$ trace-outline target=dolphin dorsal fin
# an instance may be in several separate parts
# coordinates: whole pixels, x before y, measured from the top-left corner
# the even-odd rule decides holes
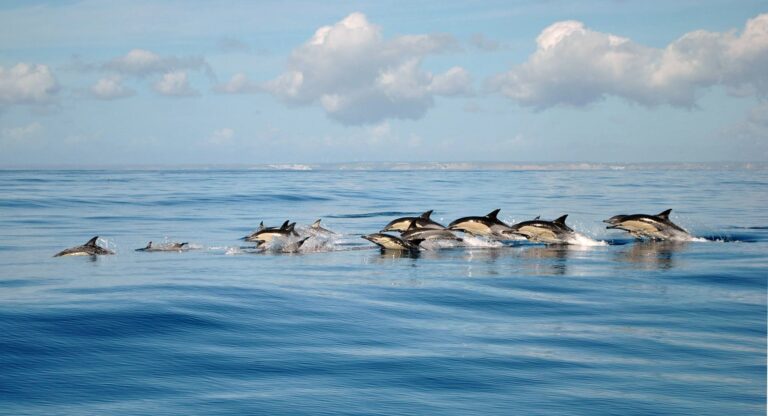
[[[96,243],[99,237],[100,236],[94,236],[94,237],[90,239],[87,243],[83,244],[86,246],[96,246]]]
[[[293,232],[296,224],[296,222],[294,222],[289,224],[284,228],[286,231]]]
[[[672,209],[668,209],[664,211],[658,214],[657,213],[657,217],[661,218],[665,220],[669,220],[669,214],[671,213]]]
[[[535,217],[534,220],[535,221],[540,219],[542,217],[539,215]]]
[[[178,245],[180,248],[183,247],[188,246],[188,242],[183,242]]]
[[[418,228],[417,221],[415,220],[410,220],[409,224],[406,230],[406,231],[409,230]],[[423,217],[424,216],[420,217],[423,218]]]
[[[311,227],[314,228],[319,228],[320,226],[321,219],[317,219],[314,223],[312,223]]]
[[[421,220],[422,219],[429,220],[431,215],[433,212],[433,210],[428,210],[420,215]]]
[[[553,222],[559,224],[565,225],[565,221],[568,215],[569,214],[566,214],[554,220]]]
[[[144,248],[147,249],[148,249],[152,247],[152,241],[149,241],[146,247]]]
[[[280,230],[284,230],[288,228],[290,222],[291,221],[287,220],[281,225]]]
[[[500,209],[496,209],[491,212],[485,215],[489,218],[495,220],[497,219],[497,216],[500,211]]]
[[[263,221],[261,221],[259,225],[258,230],[263,230],[265,227]]]

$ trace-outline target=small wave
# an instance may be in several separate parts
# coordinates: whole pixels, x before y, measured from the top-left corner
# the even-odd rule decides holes
[[[303,164],[271,164],[267,166],[272,169],[279,170],[305,171],[309,171],[313,170],[311,166]]]
[[[330,215],[326,217],[331,218],[368,218],[386,216],[398,216],[415,215],[419,215],[420,213],[407,212],[391,211],[385,211],[383,212],[373,212],[356,214],[352,214]]]
[[[694,241],[719,242],[737,242],[752,243],[762,241],[764,240],[755,235],[747,234],[729,234],[727,235],[710,235],[698,237],[694,237]]]

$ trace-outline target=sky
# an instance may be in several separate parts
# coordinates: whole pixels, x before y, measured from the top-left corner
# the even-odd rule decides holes
[[[768,161],[768,2],[751,0],[599,1],[315,1],[9,1],[0,2],[0,167],[37,166],[240,164],[370,162],[589,162],[606,163]]]

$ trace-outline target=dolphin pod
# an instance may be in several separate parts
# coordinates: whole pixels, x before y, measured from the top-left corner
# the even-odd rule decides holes
[[[511,225],[505,223],[497,218],[501,209],[496,209],[483,216],[468,216],[457,219],[445,227],[430,219],[431,210],[426,212],[419,217],[404,217],[393,220],[379,233],[362,236],[385,250],[416,250],[421,242],[428,240],[462,240],[452,232],[461,232],[467,235],[483,237],[494,240],[511,240],[524,238],[532,242],[551,244],[574,244],[579,234],[565,223],[567,214],[553,220],[543,220],[539,217]],[[669,220],[670,209],[656,215],[637,214],[629,215],[618,215],[604,221],[610,225],[606,229],[617,229],[626,231],[637,239],[660,240],[682,240],[690,238],[689,233]],[[385,231],[400,231],[400,237],[382,233]]]
[[[384,250],[417,251],[423,241],[464,241],[456,232],[497,241],[524,239],[533,242],[557,245],[573,244],[578,234],[565,223],[567,214],[553,220],[543,220],[539,217],[509,225],[497,218],[501,209],[496,209],[485,215],[463,217],[451,222],[447,227],[431,219],[432,209],[414,217],[400,217],[391,221],[379,232],[361,236]],[[689,232],[669,220],[671,208],[654,215],[642,214],[616,215],[602,222],[609,224],[606,228],[626,231],[638,240],[679,241],[692,238]],[[266,250],[279,240],[283,243],[275,245],[280,252],[296,253],[307,240],[313,237],[326,238],[340,234],[322,227],[319,218],[307,228],[307,232],[303,235],[295,230],[296,223],[287,220],[280,226],[266,227],[262,221],[256,230],[240,240],[256,243],[255,249]],[[53,256],[94,256],[115,254],[114,252],[97,244],[99,236],[95,236],[82,245],[63,250]],[[134,250],[141,252],[180,252],[189,250],[189,244],[174,242],[156,245],[150,241],[147,246]],[[400,232],[400,237],[385,233],[389,231]]]

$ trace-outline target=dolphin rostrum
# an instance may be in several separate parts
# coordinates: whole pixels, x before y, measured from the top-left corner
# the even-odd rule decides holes
[[[389,250],[394,250],[417,251],[419,243],[424,240],[415,240],[407,241],[398,237],[387,234],[379,233],[370,234],[361,237],[377,245],[382,249]]]
[[[180,252],[188,249],[189,247],[187,242],[178,243],[180,242],[174,242],[163,244],[155,245],[151,240],[146,247],[137,249],[134,251],[152,252],[171,251],[175,251]]]
[[[445,229],[446,227],[434,221],[430,217],[434,210],[429,210],[416,217],[404,217],[398,218],[388,223],[382,230],[382,232],[389,231],[398,231],[402,232],[407,231],[413,221],[420,228],[441,229]]]
[[[687,239],[691,237],[687,231],[675,224],[668,218],[672,210],[668,209],[656,215],[639,214],[625,215],[616,215],[602,222],[610,224],[606,229],[614,229],[625,230],[635,237],[641,239],[667,240],[672,239]]]
[[[116,253],[108,249],[98,246],[96,243],[99,237],[100,236],[95,236],[83,245],[66,249],[54,255],[54,257],[67,256],[84,256],[111,255]]]
[[[538,216],[533,220],[520,222],[511,226],[509,233],[517,235],[523,236],[530,241],[547,243],[548,244],[567,244],[569,239],[571,239],[576,232],[564,223],[568,215],[566,214],[552,221],[541,220]]]
[[[448,229],[451,230],[461,231],[470,235],[491,237],[498,238],[507,238],[511,227],[497,218],[500,209],[496,209],[484,216],[472,216],[460,218],[450,223]]]

